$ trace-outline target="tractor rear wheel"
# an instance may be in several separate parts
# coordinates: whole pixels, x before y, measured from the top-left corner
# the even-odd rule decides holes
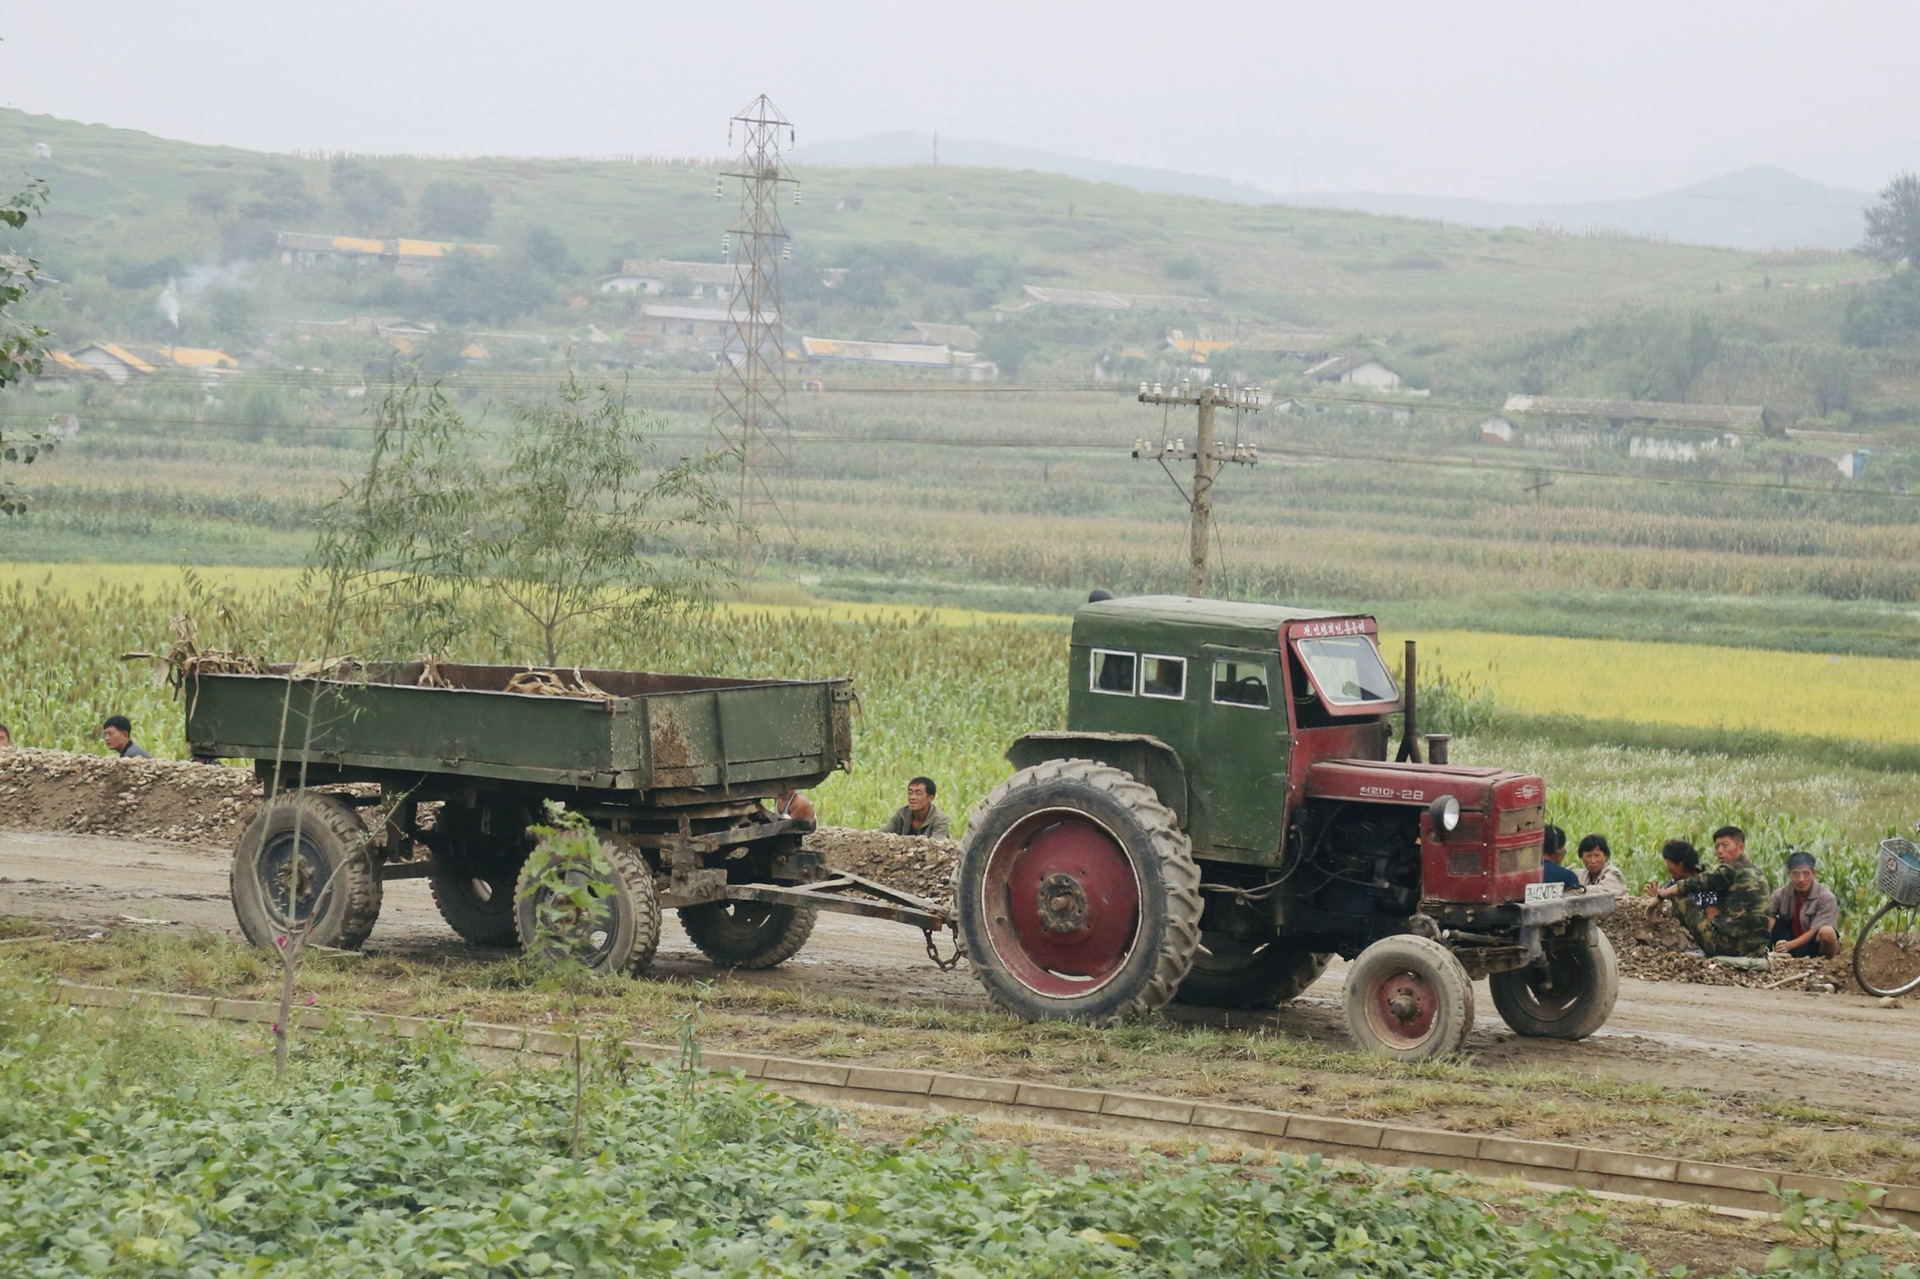
[[[1511,1029],[1520,1035],[1576,1040],[1590,1036],[1606,1022],[1618,997],[1618,965],[1611,943],[1598,925],[1588,924],[1584,937],[1546,950],[1546,967],[1527,967],[1493,973],[1489,978],[1490,991],[1496,1010]]]
[[[1363,1049],[1401,1061],[1420,1061],[1456,1053],[1463,1047],[1474,1020],[1473,984],[1457,957],[1443,945],[1424,937],[1408,934],[1385,937],[1364,949],[1346,971],[1345,1012],[1350,1034]]]
[[[1272,1009],[1297,997],[1325,971],[1330,956],[1312,952],[1273,938],[1255,944],[1209,930],[1204,930],[1190,971],[1180,985],[1176,997],[1177,1002],[1196,1006],[1233,1009]]]
[[[660,938],[661,912],[651,867],[637,851],[611,842],[602,845],[605,871],[582,868],[547,868],[538,848],[521,869],[513,899],[517,933],[524,950],[553,964],[572,960],[593,971],[642,976],[653,960]]]
[[[308,927],[307,942],[336,949],[356,949],[366,941],[379,915],[383,887],[370,857],[367,832],[353,809],[334,796],[299,789],[278,796],[253,820],[237,844],[230,876],[230,893],[236,916],[247,938],[256,946],[273,947],[297,925]]]
[[[679,920],[691,940],[715,965],[753,971],[773,968],[800,951],[812,932],[818,916],[817,909],[748,901],[720,901],[679,909]]]
[[[1055,760],[1020,771],[990,794],[972,817],[957,867],[955,910],[968,959],[993,1001],[1027,1020],[1058,1019],[1105,1022],[1169,1003],[1192,964],[1199,940],[1199,871],[1173,814],[1149,787],[1119,769],[1085,760]]]
[[[434,902],[447,923],[466,941],[481,946],[515,946],[518,942],[513,898],[519,874],[536,841],[527,831],[534,817],[524,804],[506,803],[475,809],[446,806],[438,819],[444,830],[435,850],[429,882]]]

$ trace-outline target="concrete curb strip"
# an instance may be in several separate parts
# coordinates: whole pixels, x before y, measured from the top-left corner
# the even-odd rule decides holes
[[[1770,1185],[1828,1199],[1845,1198],[1849,1184],[1845,1179],[1684,1160],[1656,1155],[1264,1110],[1258,1108],[906,1069],[859,1066],[719,1051],[702,1051],[700,1064],[715,1073],[737,1073],[789,1096],[823,1103],[856,1102],[908,1109],[959,1112],[1003,1119],[1331,1156],[1395,1167],[1432,1167],[1492,1178],[1517,1177],[1531,1182],[1765,1213],[1779,1208]],[[347,1013],[345,1019],[380,1034],[411,1038],[442,1029],[476,1048],[562,1058],[572,1056],[582,1038],[554,1031],[487,1023],[456,1023],[407,1016]],[[108,1009],[144,1008],[174,1016],[271,1024],[277,1009],[272,1003],[62,983],[53,996],[62,1003]],[[1920,1228],[1920,1187],[1866,1184],[1885,1193],[1879,1212],[1887,1221]],[[624,1047],[641,1057],[666,1064],[679,1060],[678,1047],[627,1040]],[[306,1029],[324,1029],[334,1017],[303,1008],[295,1021]]]

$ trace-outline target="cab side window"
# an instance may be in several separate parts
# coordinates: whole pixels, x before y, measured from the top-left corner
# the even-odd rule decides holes
[[[1184,658],[1143,654],[1140,691],[1143,696],[1173,699],[1184,699],[1187,662]]]
[[[1213,701],[1217,704],[1242,706],[1265,709],[1271,705],[1267,674],[1264,664],[1227,660],[1215,660],[1213,671]]]
[[[1095,649],[1091,656],[1091,689],[1095,692],[1127,696],[1135,695],[1136,654],[1128,652]]]

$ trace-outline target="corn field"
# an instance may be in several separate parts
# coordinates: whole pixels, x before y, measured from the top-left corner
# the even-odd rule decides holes
[[[1623,716],[1697,715],[1700,723],[1785,723],[1799,697],[1807,709],[1799,731],[1900,733],[1916,675],[1903,663],[1850,659],[1835,666],[1822,656],[1448,633],[1431,642],[1423,726],[1460,733],[1457,758],[1539,771],[1548,782],[1552,818],[1575,839],[1591,830],[1606,834],[1635,886],[1659,873],[1659,844],[1676,835],[1704,845],[1711,829],[1730,822],[1748,829],[1753,853],[1777,881],[1788,846],[1813,850],[1850,916],[1873,900],[1871,845],[1919,809],[1896,774],[1809,763],[1806,759],[1631,750],[1594,741],[1521,739],[1500,727],[1504,706]],[[958,819],[1008,773],[1002,752],[1019,734],[1064,724],[1066,634],[1059,623],[985,620],[874,609],[817,610],[735,607],[689,623],[654,641],[576,655],[583,666],[726,675],[853,678],[861,696],[852,774],[832,777],[816,794],[824,822],[877,827],[901,801],[907,777],[925,773],[940,782],[939,804]],[[17,579],[0,586],[0,715],[19,744],[99,753],[98,724],[109,713],[129,714],[139,740],[161,757],[184,757],[181,708],[157,678],[157,664],[120,655],[164,648],[186,595],[161,571],[145,586],[115,575],[85,591]],[[311,656],[312,612],[290,587],[255,586],[225,598],[230,621],[202,617],[201,644],[244,643],[275,659]],[[1888,685],[1849,700],[1849,672],[1882,669]],[[456,649],[454,660],[516,662],[526,653]],[[1685,696],[1688,680],[1721,694]]]

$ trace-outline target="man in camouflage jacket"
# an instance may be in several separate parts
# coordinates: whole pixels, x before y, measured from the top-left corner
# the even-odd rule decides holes
[[[1720,863],[1717,867],[1659,889],[1657,896],[1671,899],[1701,892],[1718,893],[1718,912],[1715,918],[1688,912],[1681,917],[1706,955],[1751,957],[1765,954],[1770,945],[1769,903],[1771,887],[1765,873],[1746,858],[1744,831],[1728,825],[1714,832],[1714,851]]]

